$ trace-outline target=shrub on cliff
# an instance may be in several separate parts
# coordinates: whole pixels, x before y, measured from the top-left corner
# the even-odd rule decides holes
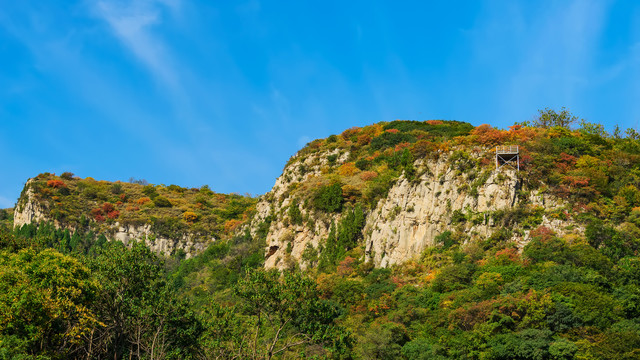
[[[339,212],[342,208],[343,199],[342,194],[342,188],[340,183],[334,183],[330,185],[325,185],[318,189],[314,196],[313,203],[316,208],[323,211],[328,212]]]

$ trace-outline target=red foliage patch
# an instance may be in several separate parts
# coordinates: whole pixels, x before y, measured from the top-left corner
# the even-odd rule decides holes
[[[563,153],[560,154],[560,159],[556,162],[556,166],[560,171],[565,172],[575,165],[577,158],[574,156],[567,154],[563,152]]]
[[[104,203],[102,206],[102,211],[103,209],[104,213],[108,213],[107,214],[115,210],[115,206],[113,204],[109,203]]]
[[[479,323],[483,323],[487,321],[494,308],[497,304],[497,300],[486,300],[472,305],[465,308],[461,307],[454,310],[449,314],[449,320],[450,326],[456,325],[460,329],[468,331],[473,329],[474,325]]]
[[[388,133],[392,133],[394,134],[399,133],[399,130],[397,129],[388,129],[384,131]]]
[[[107,214],[108,218],[113,219],[115,219],[119,217],[120,213],[119,211],[115,210],[113,211],[112,211]]]
[[[553,232],[550,228],[543,226],[539,226],[539,227],[533,230],[532,230],[530,234],[531,238],[538,238],[543,242],[545,242],[549,240],[553,237],[555,236],[555,232]]]
[[[484,157],[480,159],[480,162],[481,166],[485,166],[495,162],[496,161],[492,158],[488,158]]]
[[[517,250],[518,249],[510,248],[506,248],[496,252],[495,257],[501,260],[507,260],[511,262],[518,262],[520,259],[520,255]]]
[[[564,183],[572,187],[584,187],[589,185],[589,183],[590,179],[588,177],[578,176],[567,176],[563,179],[563,183]]]

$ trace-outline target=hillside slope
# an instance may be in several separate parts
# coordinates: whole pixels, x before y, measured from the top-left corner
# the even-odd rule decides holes
[[[28,180],[14,211],[14,227],[19,228],[26,224],[34,224],[51,221],[56,227],[84,233],[90,230],[98,234],[104,234],[107,238],[119,240],[126,244],[132,240],[143,240],[154,252],[167,256],[181,252],[188,258],[203,251],[211,243],[217,239],[226,239],[244,222],[250,218],[256,200],[245,196],[214,193],[207,187],[189,189],[174,185],[145,185],[133,183],[98,181],[91,178],[81,179],[67,173],[59,175],[45,173]]]
[[[637,172],[639,163],[637,139],[607,136],[598,125],[588,124],[574,131],[562,127],[538,128],[516,125],[507,130],[495,129],[488,125],[474,127],[467,123],[434,120],[425,122],[396,121],[349,129],[339,135],[313,141],[291,158],[272,190],[258,201],[252,227],[269,219],[265,267],[284,268],[334,265],[349,252],[356,257],[364,257],[383,267],[417,258],[427,248],[446,242],[481,242],[488,246],[512,241],[522,248],[530,238],[530,232],[541,226],[560,236],[578,237],[592,218],[624,220],[640,202]],[[506,166],[496,169],[494,148],[498,145],[518,145],[520,150],[520,171]]]
[[[150,357],[160,333],[162,351],[177,359],[199,358],[455,359],[638,359],[640,344],[640,135],[633,130],[609,135],[599,125],[582,123],[580,128],[512,126],[508,131],[448,121],[396,121],[352,129],[311,143],[290,160],[272,191],[258,199],[215,194],[211,190],[101,182],[43,174],[29,182],[15,212],[17,218],[55,220],[51,225],[4,228],[10,217],[0,222],[0,351],[8,357],[47,356],[52,359]],[[92,233],[115,234],[124,226],[149,226],[152,231],[172,231],[179,236],[214,236],[217,240],[189,259],[158,257],[140,243],[125,245]],[[493,147],[508,144],[520,145],[521,170],[495,169]]]

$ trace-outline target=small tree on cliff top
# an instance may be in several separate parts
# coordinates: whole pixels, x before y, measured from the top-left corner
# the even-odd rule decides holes
[[[538,116],[532,121],[531,125],[535,127],[539,127],[546,128],[558,126],[558,127],[569,128],[572,124],[578,120],[578,117],[572,114],[564,107],[562,107],[561,111],[557,113],[554,109],[546,108],[543,110],[538,110]]]

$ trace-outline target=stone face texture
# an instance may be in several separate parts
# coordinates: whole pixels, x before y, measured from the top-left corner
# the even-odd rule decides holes
[[[528,199],[517,198],[517,174],[515,170],[505,168],[495,171],[489,167],[486,181],[477,187],[477,192],[471,193],[472,181],[455,169],[450,160],[451,153],[441,155],[438,160],[417,160],[414,165],[422,175],[412,182],[401,176],[390,190],[387,197],[379,201],[375,209],[367,214],[364,235],[365,256],[377,266],[385,267],[419,257],[426,248],[435,245],[435,237],[447,230],[465,232],[471,241],[485,239],[500,227],[494,223],[490,214],[497,210],[508,210],[524,200],[532,206],[543,206],[546,211],[561,207],[563,203],[548,195],[532,192]],[[259,224],[271,214],[273,218],[267,235],[266,268],[285,268],[293,262],[304,268],[309,265],[302,260],[303,250],[310,244],[317,249],[328,236],[331,221],[339,222],[340,214],[316,214],[315,227],[288,224],[286,211],[292,200],[288,195],[287,189],[295,182],[304,183],[320,175],[328,153],[310,155],[302,162],[307,170],[303,176],[296,171],[301,162],[295,162],[284,169],[283,174],[278,178],[272,191],[264,196],[257,206],[258,212],[251,225],[251,229],[254,234]],[[542,224],[560,235],[584,230],[570,221],[552,220],[543,215]],[[452,216],[455,210],[473,216],[481,221],[467,221],[461,224],[452,224]],[[515,231],[512,239],[522,247],[528,242],[530,229]],[[348,154],[344,154],[337,160],[338,165],[346,160]],[[311,211],[299,205],[303,216]],[[285,252],[289,243],[290,252]]]

